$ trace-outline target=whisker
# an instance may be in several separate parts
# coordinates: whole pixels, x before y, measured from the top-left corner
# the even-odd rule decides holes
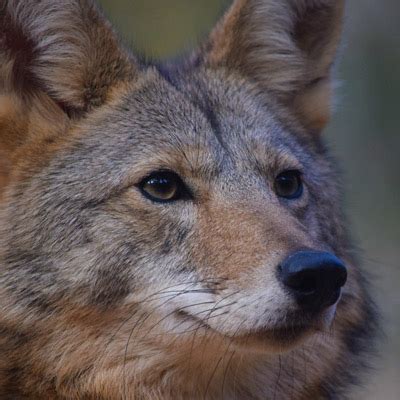
[[[185,306],[183,306],[177,309],[172,311],[159,320],[158,322],[151,327],[147,333],[148,334],[150,333],[152,329],[153,329],[159,324],[166,319],[172,315],[189,308],[201,305],[207,304],[211,304],[214,302],[212,301],[208,301],[204,302],[196,303]]]
[[[207,384],[206,389],[204,396],[204,399],[206,399],[207,394],[211,384],[213,378],[221,362],[225,358],[228,353],[233,342],[234,341],[230,341],[224,353],[219,359]],[[242,323],[240,323],[233,335],[233,337],[235,336],[240,329],[243,322],[242,320]]]

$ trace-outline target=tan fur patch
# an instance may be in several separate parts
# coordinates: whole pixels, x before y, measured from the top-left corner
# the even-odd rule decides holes
[[[314,84],[299,93],[295,98],[293,104],[294,110],[302,121],[304,121],[305,126],[312,132],[321,132],[328,123],[330,119],[332,104],[331,104],[333,95],[332,90],[332,83],[328,80],[323,80]]]
[[[265,269],[265,273],[273,277],[276,264],[288,254],[300,248],[312,247],[312,243],[289,216],[277,207],[270,205],[269,210],[253,208],[251,204],[237,204],[221,203],[218,207],[215,203],[209,207],[204,207],[199,218],[199,241],[198,246],[199,250],[208,261],[199,260],[200,265],[205,264],[217,274],[231,280],[239,279],[246,271],[256,268]],[[274,232],[273,241],[269,234],[270,230]],[[210,265],[210,257],[213,261],[213,265]]]

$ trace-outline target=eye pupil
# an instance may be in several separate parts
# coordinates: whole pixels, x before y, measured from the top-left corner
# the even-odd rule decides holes
[[[297,198],[301,196],[303,191],[303,186],[301,178],[301,174],[300,171],[294,170],[285,171],[278,175],[275,181],[275,190],[278,196],[284,198],[289,199],[293,199]]]
[[[154,201],[164,202],[169,201],[178,200],[180,196],[183,184],[178,175],[170,171],[160,171],[152,174],[141,182],[140,187],[144,195]]]

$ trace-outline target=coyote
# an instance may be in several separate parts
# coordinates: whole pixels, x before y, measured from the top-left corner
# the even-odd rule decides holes
[[[344,399],[367,362],[377,324],[369,286],[355,256],[342,210],[340,178],[320,134],[330,118],[333,82],[332,71],[340,41],[344,4],[341,0],[236,0],[200,46],[178,62],[145,62],[122,46],[109,23],[92,0],[2,0],[0,6],[0,377],[0,399],[162,400],[237,400]]]

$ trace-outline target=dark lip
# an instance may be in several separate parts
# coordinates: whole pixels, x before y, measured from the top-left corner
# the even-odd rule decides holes
[[[264,341],[268,341],[272,343],[283,344],[287,344],[295,342],[305,335],[313,331],[319,330],[313,326],[309,325],[289,325],[276,327],[272,328],[260,329],[252,331],[236,336],[230,338],[240,342],[251,340]]]
[[[202,319],[189,313],[184,310],[178,310],[176,313],[176,315],[180,318],[181,318],[195,322],[199,324],[199,326],[203,327],[204,329],[212,331],[218,333],[223,334],[214,329]]]
[[[178,311],[179,316],[197,323],[203,328],[225,337],[235,342],[245,342],[251,340],[264,341],[268,340],[269,341],[283,344],[297,341],[300,338],[310,332],[321,330],[314,319],[314,323],[307,321],[307,323],[297,324],[293,324],[289,323],[277,325],[276,327],[262,329],[252,330],[236,335],[228,335],[213,328],[203,320],[184,311]]]

